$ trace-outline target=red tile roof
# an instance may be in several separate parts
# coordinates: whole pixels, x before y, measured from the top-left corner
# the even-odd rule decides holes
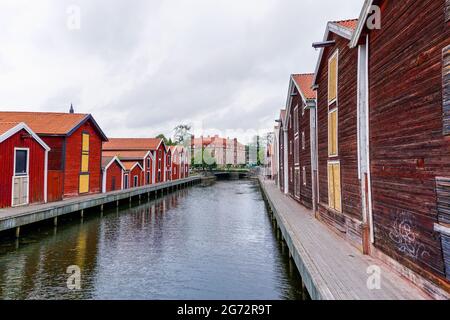
[[[137,164],[139,164],[139,162],[137,161],[121,161],[125,168],[125,169],[129,171],[130,170]]]
[[[132,151],[126,150],[103,150],[102,155],[104,157],[112,157],[117,156],[119,159],[124,160],[139,160],[143,159],[148,152],[147,150],[130,150]]]
[[[162,139],[156,138],[110,138],[109,141],[103,144],[103,150],[156,150],[160,143],[161,143]]]
[[[91,115],[85,114],[55,113],[42,112],[0,112],[0,122],[25,122],[34,132],[38,134],[61,135],[67,135],[80,124],[80,123]]]
[[[334,21],[332,22],[348,29],[352,30],[352,31],[356,30],[358,23],[358,19],[352,19],[348,20]]]
[[[312,99],[316,98],[316,94],[314,90],[312,90],[313,81],[314,77],[314,74],[293,74],[292,77],[296,84],[307,100],[308,99]]]
[[[0,122],[0,135],[4,134],[5,133],[11,129],[17,126],[20,123],[14,122]]]

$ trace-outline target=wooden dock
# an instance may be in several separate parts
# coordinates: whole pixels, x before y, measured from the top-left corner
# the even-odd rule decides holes
[[[396,273],[381,261],[363,254],[316,219],[311,211],[302,206],[281,192],[272,181],[260,179],[260,184],[264,195],[272,211],[273,215],[300,273],[306,288],[312,299],[319,300],[416,300],[431,299],[427,295],[407,280]],[[380,270],[380,286],[377,290],[373,275],[374,270]]]
[[[85,210],[98,207],[103,210],[103,206],[112,203],[119,205],[120,201],[132,201],[133,198],[140,198],[144,196],[156,195],[173,190],[196,184],[202,182],[202,177],[198,176],[193,176],[188,178],[129,189],[100,194],[89,195],[50,203],[20,207],[0,209],[0,232],[12,229],[16,229],[16,236],[20,235],[20,227],[42,221],[52,219],[57,223],[57,217],[79,211],[82,215]]]

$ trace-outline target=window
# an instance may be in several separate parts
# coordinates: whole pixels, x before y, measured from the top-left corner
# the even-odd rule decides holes
[[[294,134],[297,135],[298,135],[299,131],[299,125],[298,127],[299,122],[298,105],[294,108]]]
[[[305,133],[303,130],[302,135],[302,149],[305,150],[306,146],[305,137]]]
[[[134,187],[138,187],[138,176],[134,176]]]
[[[292,151],[293,147],[292,144],[292,140],[290,140],[289,143],[289,154],[292,155]]]
[[[158,182],[161,182],[161,171],[159,171],[158,174]]]
[[[330,58],[328,62],[328,100],[329,104],[331,104],[337,101],[338,81],[338,51],[336,51]]]
[[[289,168],[289,177],[290,175],[289,179],[291,183],[293,180],[293,168],[291,168],[293,167]]]
[[[306,168],[304,165],[302,168],[302,173],[303,185],[305,186],[307,185],[306,178]]]
[[[147,169],[150,169],[151,167],[151,162],[150,158],[147,158]]]
[[[114,191],[116,190],[116,177],[113,176],[112,179],[112,186],[111,190]]]
[[[329,207],[339,212],[342,212],[341,203],[341,193],[340,170],[340,162],[328,162],[328,187]]]
[[[299,153],[300,149],[299,151],[299,140],[298,136],[297,136],[294,141],[294,164],[296,164],[298,165],[300,160]]]
[[[85,193],[89,192],[89,156],[90,140],[89,142],[90,137],[88,133],[83,133],[82,136],[81,160],[81,164],[79,180],[79,193]]]
[[[124,177],[124,189],[128,189],[129,187],[129,176],[127,173]]]
[[[28,174],[28,150],[26,149],[16,149],[15,152],[15,176],[27,176]]]
[[[82,152],[81,171],[83,173],[87,173],[89,170],[89,134],[85,133],[83,133],[82,136]]]
[[[337,156],[338,154],[338,113],[337,109],[333,109],[335,110],[330,111],[328,117],[328,155],[331,156]]]
[[[150,172],[147,172],[146,175],[146,184],[150,184]]]

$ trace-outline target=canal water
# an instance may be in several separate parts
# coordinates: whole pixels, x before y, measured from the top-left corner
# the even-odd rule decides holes
[[[20,240],[0,239],[0,299],[301,299],[301,281],[294,264],[289,260],[287,249],[276,238],[276,233],[257,184],[250,180],[234,181],[220,181],[208,187],[197,186],[175,192],[158,199],[147,200],[142,204],[107,210],[102,214],[96,211],[87,212],[82,221],[78,215],[54,228],[48,223],[35,230],[28,230]],[[68,266],[78,266],[81,272],[80,290],[68,290]]]

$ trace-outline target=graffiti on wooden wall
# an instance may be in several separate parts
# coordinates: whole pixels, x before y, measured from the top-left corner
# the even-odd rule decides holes
[[[397,250],[401,253],[409,256],[415,259],[425,259],[430,256],[430,253],[426,250],[424,245],[417,241],[418,233],[410,213],[401,213],[395,220],[392,225],[390,230],[389,237],[395,244]]]

